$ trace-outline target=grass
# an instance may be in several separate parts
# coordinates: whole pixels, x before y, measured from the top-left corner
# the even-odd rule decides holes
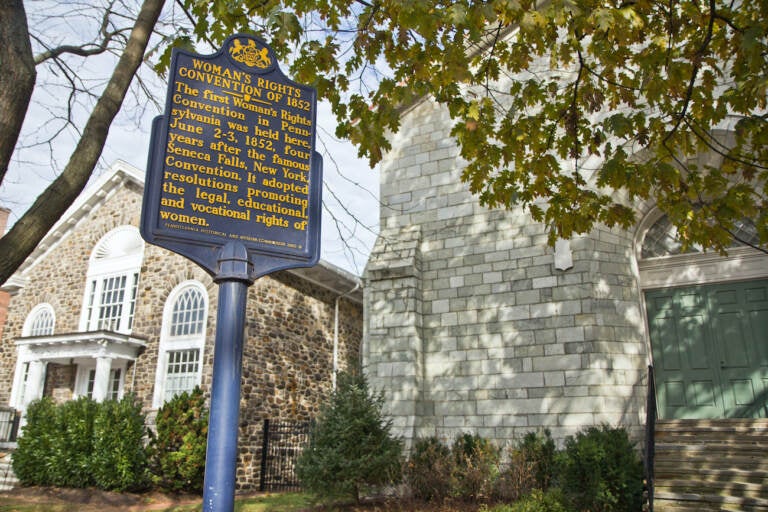
[[[296,512],[307,509],[311,504],[309,497],[305,494],[295,493],[287,493],[235,499],[235,512]],[[30,503],[28,499],[15,499],[11,496],[0,505],[0,512],[79,512],[85,510],[101,510],[105,512],[119,509],[108,507],[85,506],[81,503],[53,503],[48,500],[41,499],[34,503]],[[152,508],[152,512],[198,512],[202,510],[202,504],[185,504],[175,505],[162,509]]]
[[[307,508],[311,504],[309,498],[305,494],[290,493],[261,496],[250,498],[235,499],[234,512],[296,512]],[[202,510],[202,504],[190,505],[181,505],[163,509],[162,512],[198,512]]]

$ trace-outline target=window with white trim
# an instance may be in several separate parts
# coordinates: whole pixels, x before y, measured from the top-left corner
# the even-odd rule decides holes
[[[168,351],[167,355],[166,376],[165,380],[163,401],[165,402],[177,395],[186,391],[190,391],[199,384],[200,366],[200,349],[188,349],[182,350]]]
[[[49,304],[43,303],[34,307],[25,321],[23,328],[23,336],[44,336],[54,334],[55,318],[53,307]]]
[[[79,397],[83,396],[92,399],[95,385],[96,370],[95,366],[88,364],[82,364],[78,366],[77,380],[75,386],[75,396]],[[110,370],[105,400],[118,400],[122,398],[123,394],[123,369],[118,367]]]
[[[104,330],[125,333],[131,333],[136,304],[140,268],[143,257],[144,244],[137,229],[131,226],[123,226],[113,230],[102,238],[96,246],[90,258],[83,312],[81,319],[81,329],[85,331]]]
[[[190,391],[200,384],[202,375],[202,355],[204,347],[208,308],[208,298],[206,288],[198,281],[187,281],[177,286],[170,294],[164,309],[163,326],[160,343],[155,391],[153,405],[158,407],[176,395],[186,391]]]

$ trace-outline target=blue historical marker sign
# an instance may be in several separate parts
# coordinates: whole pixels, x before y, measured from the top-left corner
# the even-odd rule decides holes
[[[239,34],[227,39],[218,53],[206,56],[175,49],[171,62],[165,113],[154,120],[142,213],[141,232],[148,242],[170,249],[195,261],[215,276],[220,271],[218,261],[221,248],[232,242],[246,247],[252,266],[251,279],[284,268],[314,265],[319,259],[322,177],[322,159],[315,151],[316,93],[311,87],[293,82],[282,74],[270,46],[254,36]]]

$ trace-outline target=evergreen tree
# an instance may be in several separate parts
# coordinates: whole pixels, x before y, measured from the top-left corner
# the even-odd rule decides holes
[[[383,395],[371,393],[364,375],[339,374],[338,387],[322,409],[318,419],[311,429],[309,446],[304,450],[297,463],[297,474],[305,489],[322,499],[333,499],[353,498],[357,503],[366,489],[396,482],[400,478],[402,442],[391,435],[391,420],[385,420],[382,413]]]

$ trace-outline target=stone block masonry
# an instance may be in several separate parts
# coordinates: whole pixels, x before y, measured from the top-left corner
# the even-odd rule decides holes
[[[404,114],[400,132],[392,137],[392,151],[385,156],[381,176],[381,230],[366,269],[364,365],[373,387],[383,390],[398,433],[408,440],[434,435],[449,440],[464,432],[476,432],[504,446],[528,432],[548,428],[559,441],[583,427],[604,423],[625,426],[637,436],[643,425],[647,358],[639,305],[640,299],[631,260],[632,236],[625,232],[598,227],[591,234],[571,240],[573,267],[565,271],[554,269],[553,249],[547,246],[545,227],[532,221],[522,209],[490,210],[482,207],[459,177],[464,164],[450,135],[451,121],[446,111],[426,99]]]

